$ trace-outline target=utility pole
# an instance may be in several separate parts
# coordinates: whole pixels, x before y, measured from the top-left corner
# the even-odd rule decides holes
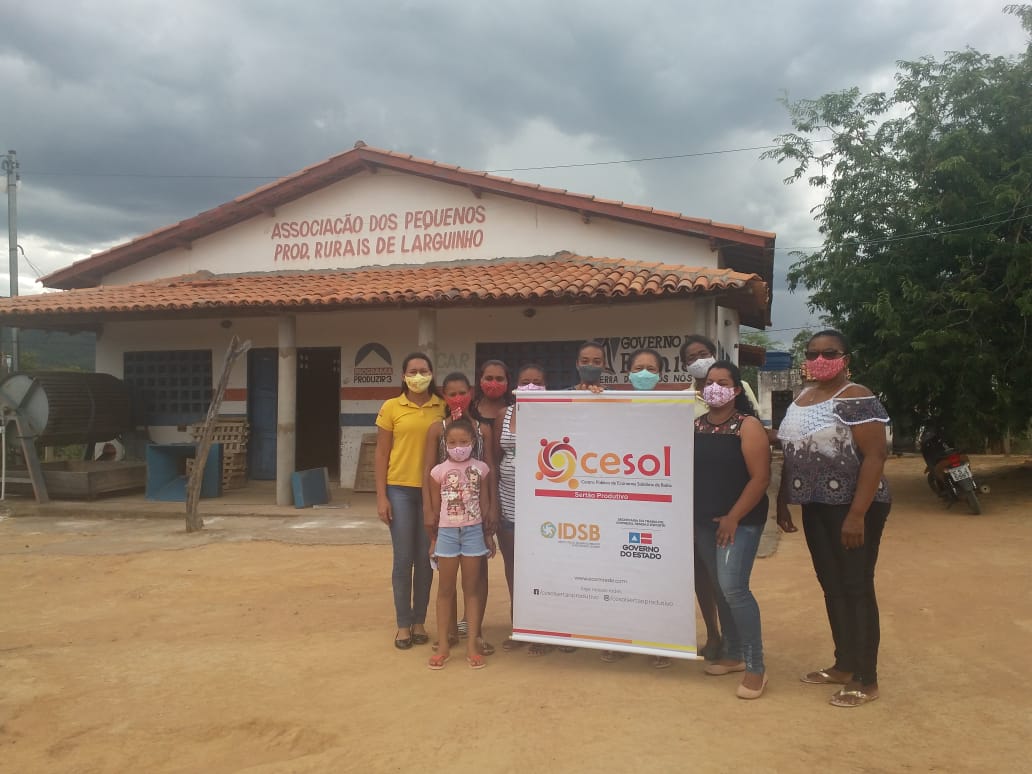
[[[7,176],[8,212],[9,247],[9,280],[10,294],[12,298],[18,296],[18,254],[17,231],[17,184],[20,179],[18,163],[15,150],[9,150],[7,154],[2,161],[2,167]],[[18,370],[19,364],[18,329],[13,327],[10,329],[11,343],[11,358],[10,373]]]

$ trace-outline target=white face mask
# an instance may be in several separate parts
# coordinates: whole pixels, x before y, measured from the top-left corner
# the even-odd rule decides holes
[[[704,379],[710,368],[717,360],[712,357],[700,358],[688,365],[687,369],[690,375],[696,379]]]

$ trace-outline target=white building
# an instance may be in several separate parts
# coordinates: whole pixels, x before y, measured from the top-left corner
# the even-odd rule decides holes
[[[252,351],[233,369],[221,414],[246,415],[251,422],[250,477],[277,478],[277,500],[289,503],[289,470],[326,466],[345,488],[353,484],[362,434],[372,432],[379,403],[399,392],[401,360],[412,350],[430,353],[438,380],[455,369],[473,378],[477,363],[497,356],[514,367],[527,360],[545,364],[553,387],[571,383],[577,344],[590,337],[606,343],[613,385],[626,383],[626,355],[640,346],[656,347],[669,361],[664,381],[673,388],[689,381],[677,354],[684,335],[701,333],[717,341],[722,355],[739,360],[738,324],[769,325],[774,234],[520,182],[357,144],[353,149],[203,213],[72,264],[43,278],[45,285],[65,292],[0,300],[0,326],[97,331],[97,369],[122,378],[144,395],[150,436],[159,443],[186,440],[184,426],[203,417],[231,335],[252,341]],[[293,410],[276,409],[279,392],[297,389]]]

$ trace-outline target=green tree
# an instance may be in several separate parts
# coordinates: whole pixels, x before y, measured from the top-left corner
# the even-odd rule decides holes
[[[765,350],[783,350],[784,346],[782,342],[775,340],[768,332],[757,330],[739,332],[741,343],[762,347]],[[754,366],[742,366],[741,371],[743,380],[749,383],[755,394],[758,390],[758,368]]]
[[[813,254],[797,253],[788,278],[791,287],[805,286],[810,292],[810,307],[847,335],[853,348],[853,371],[883,398],[899,429],[906,430],[933,417],[959,442],[1003,437],[1027,427],[1032,409],[1027,393],[1032,377],[1032,258],[1028,221],[1032,211],[1032,37],[1020,57],[991,56],[971,49],[947,53],[941,62],[929,57],[898,64],[895,92],[863,94],[856,88],[786,104],[794,131],[777,138],[778,147],[763,156],[796,165],[786,184],[803,179],[826,194],[814,214],[825,244]],[[1025,31],[1032,35],[1032,5],[1004,9],[1020,18]],[[830,133],[830,143],[817,142]]]
[[[793,358],[793,363],[796,367],[801,364],[804,358],[806,347],[810,339],[816,331],[809,328],[803,328],[797,332],[793,338],[790,350]]]

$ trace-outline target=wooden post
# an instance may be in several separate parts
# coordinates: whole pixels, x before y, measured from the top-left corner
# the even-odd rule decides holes
[[[208,455],[211,447],[215,421],[218,415],[232,368],[239,356],[247,352],[251,346],[250,340],[241,344],[237,336],[233,336],[226,354],[222,373],[212,398],[197,446],[193,466],[187,482],[186,513],[186,529],[188,533],[201,530],[204,526],[203,521],[198,512],[199,497]],[[221,470],[219,474],[221,481]]]

